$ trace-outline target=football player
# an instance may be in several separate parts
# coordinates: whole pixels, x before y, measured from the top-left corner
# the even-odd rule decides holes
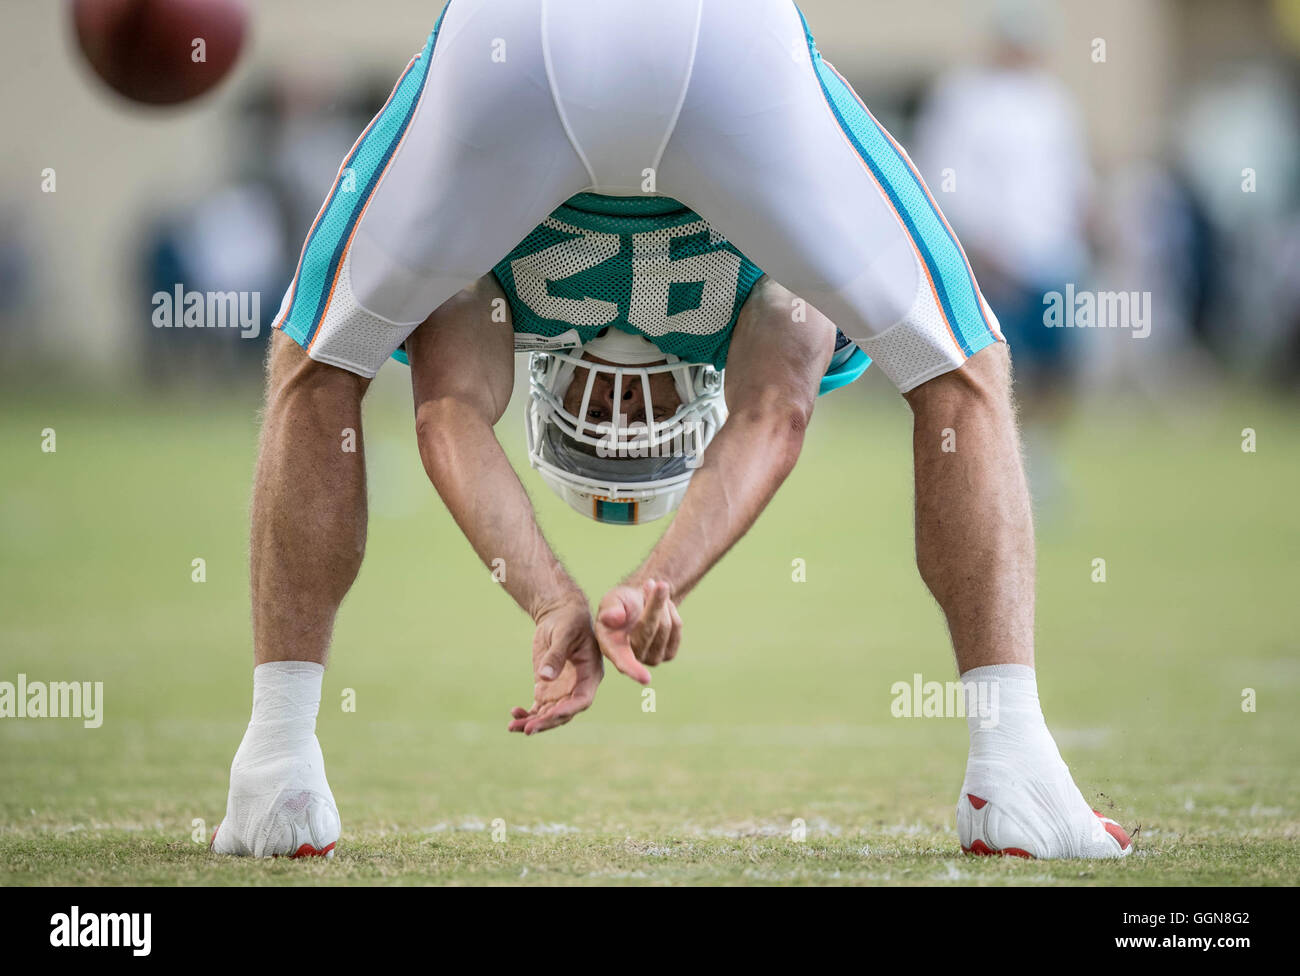
[[[258,855],[331,853],[341,828],[314,729],[333,618],[361,563],[366,520],[363,452],[340,453],[340,431],[361,429],[360,404],[370,377],[395,352],[410,361],[420,449],[430,479],[482,558],[506,560],[506,589],[534,618],[535,702],[513,712],[509,728],[530,734],[562,724],[591,703],[605,657],[638,682],[677,653],[682,627],[677,605],[758,516],[796,462],[817,393],[853,379],[872,358],[913,409],[918,568],[947,617],[962,681],[994,688],[997,722],[970,715],[971,750],[956,812],[963,849],[1041,857],[1118,857],[1132,848],[1121,828],[1092,811],[1073,781],[1041,716],[1033,664],[1034,539],[1010,392],[1008,351],[958,242],[906,154],[817,50],[801,14],[790,0],[452,0],[384,107],[351,150],[309,234],[273,335],[265,420],[252,509],[252,583],[255,656],[253,715],[232,767],[227,812],[212,841],[217,852]],[[515,349],[530,350],[529,460],[547,482],[583,513],[606,522],[637,522],[678,511],[645,563],[602,597],[595,617],[536,527],[531,506],[492,431],[510,395]]]

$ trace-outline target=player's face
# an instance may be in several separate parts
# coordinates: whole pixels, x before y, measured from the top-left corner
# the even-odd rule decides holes
[[[672,417],[681,404],[671,372],[653,373],[649,378],[653,417],[656,422],[664,421]],[[614,420],[614,377],[607,372],[596,371],[586,419],[590,423],[605,423]],[[642,382],[639,377],[632,378],[624,376],[618,408],[620,427],[647,423]],[[588,380],[589,370],[577,367],[563,399],[563,407],[576,417],[582,405],[583,394]],[[583,353],[583,359],[599,364],[613,366],[620,365]]]

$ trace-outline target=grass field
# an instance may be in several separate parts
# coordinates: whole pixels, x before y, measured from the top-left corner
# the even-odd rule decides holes
[[[908,414],[900,400],[854,389],[823,401],[801,466],[761,522],[684,605],[685,641],[680,659],[655,673],[655,711],[643,711],[640,689],[611,670],[592,709],[567,727],[528,740],[505,733],[509,707],[528,703],[530,624],[480,566],[429,488],[416,457],[402,369],[390,368],[376,385],[367,416],[372,512],[367,563],[341,614],[318,729],[345,829],[331,863],[216,859],[204,843],[224,808],[229,763],[249,716],[251,655],[246,587],[246,512],[256,433],[255,388],[151,400],[11,394],[0,410],[0,679],[104,681],[104,723],[93,730],[74,720],[0,719],[0,883],[9,884],[1294,884],[1300,875],[1300,660],[1296,591],[1300,576],[1300,432],[1294,404],[1230,398],[1160,411],[1145,403],[1110,403],[1078,414],[1061,445],[1071,491],[1057,518],[1040,528],[1039,669],[1044,709],[1083,792],[1136,834],[1136,855],[1119,864],[962,858],[952,815],[966,754],[964,721],[890,717],[893,682],[953,677],[944,625],[913,568]],[[545,528],[593,599],[640,558],[658,531],[599,527],[568,511],[527,474]],[[516,403],[502,431],[517,459],[523,433]],[[1242,453],[1240,431],[1256,428],[1258,453]],[[41,453],[44,427],[56,429],[57,453]],[[206,583],[191,582],[193,559],[206,560]],[[1256,690],[1257,712],[1242,712],[1243,688]],[[1106,559],[1107,582],[1090,581],[1096,557]],[[792,560],[806,560],[807,582],[792,582]],[[807,822],[805,842],[789,837],[795,817]],[[355,691],[356,712],[341,709],[345,688]]]

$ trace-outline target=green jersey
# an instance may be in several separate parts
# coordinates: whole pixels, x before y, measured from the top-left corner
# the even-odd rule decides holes
[[[695,213],[674,199],[663,197],[613,197],[583,192],[564,203],[496,265],[493,271],[511,303],[517,349],[553,348],[586,342],[608,326],[643,336],[670,355],[724,369],[731,332],[743,303],[763,272]]]
[[[511,306],[516,351],[571,348],[589,341],[606,328],[615,328],[646,337],[661,350],[685,361],[725,368],[731,334],[742,306],[763,272],[690,208],[669,197],[618,197],[583,192],[567,200],[492,269]],[[822,393],[846,384],[866,370],[870,360],[840,333]],[[394,357],[406,362],[404,348]]]

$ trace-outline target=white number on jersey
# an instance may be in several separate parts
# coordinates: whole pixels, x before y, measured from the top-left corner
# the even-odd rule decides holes
[[[617,235],[587,231],[548,217],[543,225],[553,230],[581,235],[513,261],[511,267],[517,295],[538,317],[566,322],[576,326],[606,326],[619,315],[619,304],[590,297],[577,300],[549,294],[548,281],[558,281],[594,267],[617,255],[622,242]]]
[[[678,258],[671,257],[672,240],[709,232],[713,243],[720,241],[703,220],[680,226],[633,234],[632,277],[630,284],[628,323],[647,336],[656,337],[672,332],[709,336],[725,329],[731,320],[742,264],[741,258],[732,251],[721,248],[697,255]],[[511,262],[517,296],[540,318],[565,322],[575,326],[602,327],[618,317],[618,303],[587,296],[580,300],[550,294],[548,285],[595,267],[618,255],[622,240],[619,235],[586,230],[549,217],[543,226],[577,236]],[[669,315],[668,308],[673,284],[701,284],[703,289],[698,305]]]

